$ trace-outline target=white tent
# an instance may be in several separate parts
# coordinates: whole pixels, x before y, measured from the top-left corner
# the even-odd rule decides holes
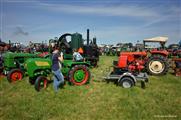
[[[145,42],[165,42],[166,43],[168,39],[168,37],[159,36],[159,37],[150,38],[142,40]]]

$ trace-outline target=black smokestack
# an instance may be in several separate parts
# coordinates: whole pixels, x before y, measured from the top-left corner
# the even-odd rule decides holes
[[[87,29],[87,45],[89,45],[89,29]]]
[[[96,39],[96,37],[94,37],[93,40],[93,44],[96,45],[97,44]]]

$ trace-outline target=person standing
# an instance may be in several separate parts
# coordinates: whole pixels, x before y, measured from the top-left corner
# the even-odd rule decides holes
[[[55,46],[53,51],[52,58],[52,71],[54,75],[53,82],[53,84],[55,92],[57,92],[61,84],[62,87],[64,84],[64,77],[61,71],[61,65],[60,67],[61,63],[62,61],[63,63],[63,54],[61,51],[59,55],[59,49]]]

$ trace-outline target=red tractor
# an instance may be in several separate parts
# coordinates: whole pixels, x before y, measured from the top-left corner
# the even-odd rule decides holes
[[[144,39],[143,41],[145,48],[147,51],[147,57],[143,60],[145,60],[145,68],[146,72],[152,75],[162,75],[166,74],[169,68],[169,64],[168,59],[169,52],[166,50],[165,49],[165,44],[167,41],[168,37],[153,37],[155,38]],[[151,47],[147,44],[149,43],[154,43],[155,46],[153,47]],[[155,43],[159,43],[160,44],[156,46]]]
[[[113,71],[111,71],[107,77],[104,78],[108,81],[107,82],[114,80],[115,82],[116,83],[124,88],[130,88],[134,86],[135,86],[137,81],[141,81],[141,84],[144,89],[145,85],[145,80],[146,82],[148,81],[148,77],[147,73],[142,73],[141,71],[145,68],[144,65],[145,61],[142,59],[146,58],[147,54],[146,52],[121,52],[120,56],[119,57],[118,61],[114,61],[113,64]]]
[[[135,85],[136,81],[141,80],[142,82],[143,83],[148,80],[147,73],[151,74],[152,75],[162,75],[166,74],[169,68],[168,60],[167,58],[169,53],[165,50],[162,48],[153,48],[151,49],[147,49],[147,51],[137,52],[121,52],[118,61],[114,61],[113,69],[107,77],[104,78],[107,80],[116,80],[116,84],[117,83],[125,88],[129,88]],[[167,38],[165,37],[155,37],[157,38],[145,39],[144,42],[144,46],[146,42],[160,42],[163,48]],[[145,73],[142,72],[147,72]]]
[[[166,51],[161,51],[153,50],[149,52],[144,51],[142,52],[121,52],[119,59],[119,64],[117,65],[121,68],[126,68],[126,67],[131,71],[136,71],[134,70],[141,72],[146,71],[148,73],[152,75],[162,75],[166,74],[169,68],[168,61],[167,63],[167,58],[168,52]]]

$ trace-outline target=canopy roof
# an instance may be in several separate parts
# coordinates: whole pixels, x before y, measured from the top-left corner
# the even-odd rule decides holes
[[[169,37],[158,36],[160,37],[155,37],[142,40],[145,42],[167,42],[168,38]]]

